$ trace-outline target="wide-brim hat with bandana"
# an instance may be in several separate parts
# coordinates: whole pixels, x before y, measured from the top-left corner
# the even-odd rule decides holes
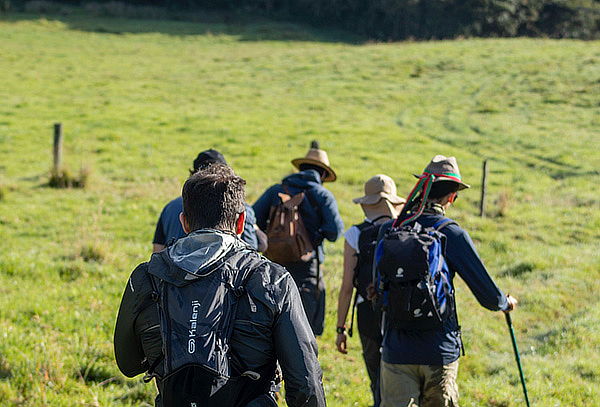
[[[403,226],[415,220],[423,213],[433,184],[440,181],[453,182],[458,185],[458,190],[462,190],[471,187],[462,181],[458,165],[455,157],[446,157],[442,155],[436,155],[427,166],[421,175],[415,175],[418,179],[418,181],[406,199],[407,202],[403,211],[394,223],[392,227]]]
[[[415,177],[420,178],[424,176],[430,175],[434,176],[433,182],[446,181],[452,181],[458,183],[460,191],[471,187],[462,181],[459,168],[455,157],[446,157],[442,155],[436,155],[426,167],[424,170],[422,175],[415,175]]]
[[[317,142],[313,141],[311,144],[311,148],[308,151],[305,157],[293,159],[291,162],[298,170],[301,164],[310,164],[315,165],[322,168],[326,171],[326,175],[320,180],[323,182],[334,182],[337,178],[335,171],[331,168],[327,153],[323,150],[319,149],[319,146]]]

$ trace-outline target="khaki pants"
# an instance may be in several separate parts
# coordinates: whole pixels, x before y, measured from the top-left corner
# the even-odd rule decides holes
[[[459,362],[458,360],[447,365],[432,366],[426,365],[409,365],[381,363],[381,374],[380,378],[381,392],[381,407],[458,407],[458,388],[456,382]]]

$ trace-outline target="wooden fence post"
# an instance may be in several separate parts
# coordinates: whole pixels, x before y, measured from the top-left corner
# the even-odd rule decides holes
[[[53,158],[54,170],[55,174],[58,174],[62,166],[62,127],[61,123],[55,123],[54,126],[53,152]]]
[[[486,193],[486,189],[488,170],[488,161],[487,159],[483,161],[482,180],[481,190],[480,211],[479,216],[484,218],[485,214],[485,205]]]

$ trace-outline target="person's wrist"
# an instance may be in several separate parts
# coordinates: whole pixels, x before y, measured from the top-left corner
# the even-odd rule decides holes
[[[341,335],[346,333],[346,326],[344,325],[340,326],[337,326],[336,329],[337,334],[339,334]]]
[[[502,311],[506,313],[510,312],[514,310],[515,302],[514,297],[513,297],[509,294],[507,294],[506,297],[506,305],[504,309]]]

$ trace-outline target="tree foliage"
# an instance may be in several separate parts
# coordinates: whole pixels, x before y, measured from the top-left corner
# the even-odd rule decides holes
[[[503,37],[526,36],[546,36],[556,38],[572,38],[593,39],[599,37],[600,25],[600,0],[119,0],[125,3],[143,6],[157,6],[179,11],[187,9],[225,9],[243,12],[256,12],[270,16],[298,20],[321,26],[325,25],[342,27],[377,40],[424,39],[454,38],[464,36]],[[61,0],[73,4],[86,3],[86,0]],[[115,3],[115,0],[91,0],[95,3]],[[0,0],[6,2],[21,2],[27,0]]]

